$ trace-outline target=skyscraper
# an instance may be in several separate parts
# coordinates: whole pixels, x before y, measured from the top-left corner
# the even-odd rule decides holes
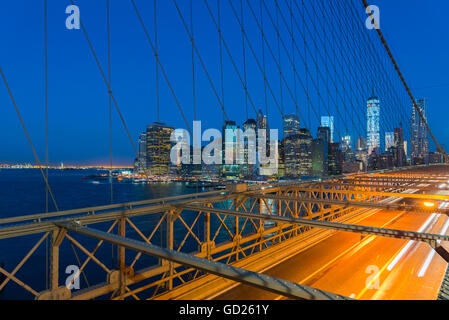
[[[368,154],[371,154],[373,150],[380,148],[380,102],[378,97],[370,97],[367,102],[367,142]]]
[[[368,162],[367,145],[366,138],[364,137],[359,137],[357,141],[356,159],[360,162],[359,171],[363,171],[367,168]]]
[[[170,162],[171,140],[170,142],[171,134],[175,128],[169,127],[162,123],[155,122],[151,125],[147,126],[146,137],[146,149],[147,151],[146,156],[147,166],[147,170],[150,175],[164,175],[169,173]]]
[[[283,149],[284,153],[283,157],[284,161],[285,175],[290,178],[295,178],[299,176],[299,159],[298,161],[299,153],[299,135],[300,127],[299,118],[295,115],[286,115],[283,120]]]
[[[357,141],[357,151],[363,151],[367,149],[367,143],[365,138],[363,137],[359,137],[359,139]]]
[[[290,114],[292,115],[285,115],[283,121],[283,137],[285,138],[289,136],[294,134],[298,134],[300,129],[300,123],[299,119],[296,115]]]
[[[355,168],[357,166],[355,165],[356,159],[355,154],[352,147],[352,139],[350,135],[345,135],[342,139],[341,145],[340,148],[342,152],[343,160],[343,172],[346,173],[357,171],[358,171],[359,167]]]
[[[223,129],[223,138],[224,136],[223,144],[223,156],[222,173],[223,177],[230,179],[235,179],[239,178],[240,174],[240,166],[237,162],[237,153],[240,149],[238,145],[239,140],[240,140],[238,136],[239,132],[238,127],[234,121],[225,121]]]
[[[324,152],[325,148],[324,147],[324,141],[321,139],[314,139],[312,143],[312,175],[316,177],[321,177],[326,175],[327,173],[327,167],[325,171],[324,164],[327,163],[327,153],[325,158]]]
[[[300,129],[299,138],[299,170],[300,176],[312,176],[312,143],[313,139],[308,129]]]
[[[244,148],[243,153],[244,163],[242,167],[242,174],[244,177],[251,178],[255,173],[255,163],[248,163],[253,161],[249,156],[249,150],[251,150],[255,151],[257,146],[257,140],[251,141],[251,139],[244,139]],[[246,133],[249,130],[253,130],[255,135],[257,131],[257,124],[256,120],[252,119],[248,119],[243,125],[243,129]],[[257,152],[256,155],[257,157]]]
[[[347,150],[352,149],[352,139],[350,135],[345,135],[347,136],[342,137],[342,146],[341,146],[344,151]]]
[[[289,178],[297,178],[299,175],[299,142],[300,138],[299,134],[294,134],[284,137],[283,141],[284,149],[284,160],[285,176]]]
[[[332,143],[334,142],[334,117],[332,116],[322,116],[321,119],[321,127],[327,127],[330,129],[330,133],[329,142]]]
[[[341,175],[342,173],[343,157],[340,146],[340,143],[331,143],[329,146],[329,175]]]
[[[256,130],[257,136],[257,140],[258,146],[261,142],[262,144],[262,141],[259,141],[259,130],[265,130],[266,134],[266,142],[265,140],[266,145],[267,155],[269,151],[269,145],[270,139],[269,132],[268,121],[266,115],[263,115],[262,111],[260,108],[259,111],[257,114],[257,132]]]
[[[388,152],[390,148],[395,146],[395,136],[394,132],[386,132],[385,135],[385,151]]]
[[[394,131],[394,146],[396,150],[396,152],[394,156],[394,165],[397,167],[401,167],[405,165],[406,159],[406,148],[405,146],[406,142],[404,141],[403,134],[403,129],[401,128],[395,128]]]
[[[426,163],[429,152],[428,135],[426,126],[415,107],[412,107],[411,126],[411,144],[410,148],[411,154],[412,164],[417,164]],[[427,120],[426,114],[427,108],[427,99],[418,99],[417,102],[417,106],[423,114],[425,120]]]
[[[146,161],[147,155],[147,149],[146,144],[147,146],[147,139],[145,131],[144,133],[139,134],[139,140],[138,149],[139,147],[138,153],[137,164],[136,168],[138,173],[143,173],[146,171],[147,163],[147,159]]]
[[[330,135],[330,127],[319,127],[317,134],[317,140],[323,141],[321,143],[315,142],[315,148],[321,146],[322,150],[319,152],[323,155],[318,155],[314,158],[313,162],[314,170],[315,171],[314,175],[321,176],[327,176],[328,174],[329,155]],[[318,163],[320,158],[322,158],[322,163]]]

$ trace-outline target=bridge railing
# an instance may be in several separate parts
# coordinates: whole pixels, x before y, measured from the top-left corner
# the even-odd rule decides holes
[[[208,207],[291,217],[305,216],[310,218],[332,220],[355,210],[341,206],[327,207],[321,205],[311,206],[299,201],[263,198],[257,194],[281,194],[280,187],[270,188],[250,188],[245,194],[219,191],[124,204],[74,210],[51,214],[5,219],[0,220],[0,245],[2,249],[1,259],[5,264],[0,271],[5,276],[0,284],[4,297],[21,297],[20,288],[29,298],[75,298],[82,299],[103,297],[122,298],[130,297],[139,298],[137,294],[141,294],[146,298],[154,297],[175,287],[203,276],[202,272],[166,261],[149,257],[91,239],[86,239],[56,226],[55,222],[68,221],[90,226],[109,233],[158,245],[162,247],[223,263],[232,264],[290,240],[311,230],[310,227],[268,222],[255,218],[241,218],[231,215],[184,209],[185,205],[198,204]],[[66,284],[74,286],[79,282],[83,290],[70,292],[64,289]],[[12,251],[9,246],[15,242],[17,250]],[[71,276],[70,270],[76,270],[76,277]]]
[[[353,181],[351,187],[329,181],[325,183],[306,182],[238,189],[232,189],[145,201],[61,212],[59,216],[54,214],[0,220],[0,261],[6,265],[0,266],[0,289],[4,297],[50,299],[135,298],[155,298],[206,275],[202,271],[166,260],[147,256],[141,253],[69,232],[57,223],[73,223],[171,250],[226,264],[237,264],[256,260],[270,250],[278,250],[312,236],[324,230],[302,224],[267,221],[266,216],[309,219],[326,222],[343,222],[367,211],[384,208],[382,202],[392,196],[403,197],[403,190],[394,183],[388,184],[379,192],[379,184],[371,186],[364,181]],[[74,285],[77,290],[80,284],[80,290],[69,291],[66,286]],[[433,197],[433,195],[417,195],[412,197]],[[238,212],[252,215],[239,217]]]

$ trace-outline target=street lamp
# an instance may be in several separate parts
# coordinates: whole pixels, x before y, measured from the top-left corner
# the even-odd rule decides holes
[[[428,208],[432,208],[435,207],[435,203],[433,202],[425,201],[423,204],[424,206]]]

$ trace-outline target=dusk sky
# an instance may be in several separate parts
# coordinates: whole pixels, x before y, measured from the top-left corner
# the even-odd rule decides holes
[[[109,160],[109,130],[107,90],[81,30],[67,30],[65,26],[66,15],[65,10],[71,1],[48,0],[49,60],[49,137],[50,162],[54,164],[107,164]],[[440,143],[449,148],[449,131],[447,127],[449,93],[449,62],[447,58],[449,47],[449,28],[447,24],[448,0],[375,0],[381,11],[381,28],[416,98],[428,98],[428,121]],[[44,69],[43,0],[1,1],[0,8],[0,65],[5,73],[19,108],[41,159],[44,159],[45,126],[44,109]],[[139,133],[144,131],[146,126],[156,120],[155,75],[154,57],[129,1],[112,0],[111,10],[112,58],[112,88],[136,145]],[[181,25],[172,1],[161,1],[159,8],[159,41],[161,59],[191,125],[193,118],[191,104],[191,56],[179,57],[180,47],[190,53],[189,41]],[[4,84],[0,81],[0,133],[0,162],[35,162]],[[103,69],[107,72],[106,37],[106,1],[74,1],[81,8],[81,16],[98,55]],[[205,127],[221,128],[223,116],[197,61],[198,75],[197,112]],[[113,114],[113,150],[115,164],[131,165],[135,155],[115,108]],[[246,119],[245,107],[242,107],[241,86],[228,75],[225,84],[225,100],[230,118],[241,123]],[[168,88],[160,73],[161,121],[176,128],[185,126]],[[200,17],[207,14],[201,0],[194,4],[201,8],[196,11],[195,28],[203,37],[215,37],[215,30],[209,19]],[[201,43],[201,52],[211,69],[211,76],[219,87],[219,68],[213,61],[217,56],[217,43]],[[153,37],[153,1],[136,1]],[[269,116],[270,126],[281,129],[281,118],[273,109]],[[235,24],[235,35],[227,34],[230,44],[242,42],[239,28]],[[223,23],[233,20],[230,11],[223,10]],[[188,19],[188,1],[178,0]],[[286,112],[293,112],[294,108],[285,103]],[[249,72],[247,81],[252,82],[254,76]],[[260,98],[261,92],[254,90],[253,95]],[[361,17],[364,12],[360,5]]]

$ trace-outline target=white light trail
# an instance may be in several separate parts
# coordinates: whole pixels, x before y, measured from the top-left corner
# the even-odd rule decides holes
[[[431,249],[425,261],[418,274],[418,277],[424,277],[435,255],[436,251],[432,249]],[[440,235],[445,235],[449,228],[449,219],[448,217],[440,233]],[[443,203],[443,205],[439,207],[442,208],[446,208],[449,204],[449,203]],[[437,240],[438,244],[441,243],[441,240]]]
[[[394,267],[399,261],[403,256],[409,249],[415,241],[411,240],[407,243],[407,244],[400,252],[390,264],[387,268],[388,271],[391,271]],[[423,232],[433,220],[436,216],[436,215],[434,212],[428,219],[421,227],[418,231],[419,232]]]

